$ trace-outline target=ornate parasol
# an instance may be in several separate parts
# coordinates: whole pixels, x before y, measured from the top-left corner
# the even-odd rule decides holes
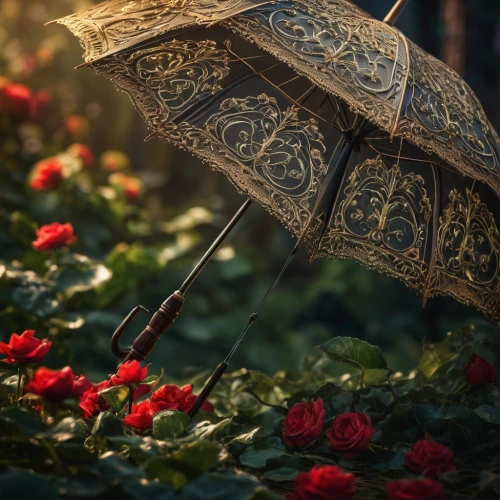
[[[235,349],[302,242],[312,257],[351,258],[400,279],[425,298],[448,293],[463,303],[474,305],[496,324],[500,324],[500,236],[499,231],[500,141],[473,92],[456,73],[407,39],[393,25],[407,1],[399,0],[384,22],[376,20],[347,0],[297,0],[271,1],[243,0],[110,0],[88,10],[57,21],[76,33],[85,49],[85,63],[129,94],[153,134],[189,151],[225,174],[248,199],[181,288],[166,300],[129,352],[118,347],[119,335],[140,307],[133,311],[114,335],[114,351],[123,357],[144,359],[158,338],[173,322],[182,306],[186,290],[253,200],[257,200],[299,239],[277,279],[249,321]],[[227,366],[234,349],[219,367],[200,399],[204,399]]]

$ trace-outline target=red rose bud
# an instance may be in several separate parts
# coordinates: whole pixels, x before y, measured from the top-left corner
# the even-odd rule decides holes
[[[326,412],[323,407],[323,401],[319,397],[316,402],[310,401],[307,403],[298,403],[290,408],[283,424],[282,433],[283,439],[288,446],[292,448],[303,448],[315,441],[321,434],[323,430]]]
[[[310,472],[298,474],[295,479],[295,483],[296,489],[295,493],[287,495],[287,500],[348,500],[352,499],[355,491],[353,474],[345,472],[337,466],[315,466]]]
[[[59,370],[52,370],[44,367],[38,368],[35,372],[32,380],[28,383],[24,385],[24,392],[36,394],[49,401],[55,402],[63,400],[71,396],[73,388],[73,384],[75,376],[69,366]]]
[[[37,363],[41,362],[51,348],[52,342],[47,339],[40,340],[34,337],[36,331],[30,330],[26,330],[20,335],[13,333],[10,338],[9,343],[0,342],[0,353],[5,355],[5,357],[2,361],[11,364],[18,362],[22,364]]]
[[[345,413],[335,417],[331,427],[328,432],[328,437],[331,447],[336,450],[342,452],[345,458],[353,458],[363,451],[367,449],[375,431],[371,423],[370,417],[365,413]]]
[[[109,382],[107,380],[95,385],[89,390],[85,392],[81,395],[80,400],[79,406],[82,411],[83,417],[86,419],[90,418],[96,414],[100,412],[105,411],[109,409],[109,404],[97,393],[105,389],[109,386]]]
[[[151,396],[151,402],[157,405],[160,410],[175,410],[187,413],[191,408],[196,400],[196,395],[192,394],[192,385],[186,385],[181,388],[174,385],[169,385],[167,384],[157,389]],[[203,411],[213,412],[213,405],[206,400],[200,409]]]
[[[95,161],[94,156],[89,147],[82,144],[76,143],[71,145],[68,149],[68,153],[75,157],[80,159],[86,168],[93,168]]]
[[[400,480],[386,483],[386,488],[387,498],[390,500],[444,500],[444,495],[440,484],[433,479],[425,478],[426,479],[414,480]]]
[[[34,168],[34,172],[30,184],[31,187],[36,190],[47,190],[55,188],[62,184],[64,179],[63,164],[56,158],[47,158],[37,163]]]
[[[144,431],[148,430],[152,428],[153,416],[160,410],[157,405],[148,401],[145,401],[137,405],[132,405],[132,412],[123,419],[123,424],[129,427],[140,430]]]
[[[495,368],[479,355],[473,353],[469,359],[463,370],[464,375],[468,384],[471,385],[481,385],[491,383],[496,380],[497,373]]]
[[[148,367],[141,368],[140,363],[136,360],[131,360],[122,364],[118,369],[117,374],[112,376],[110,380],[110,385],[113,386],[126,385],[130,385],[139,384],[147,375],[148,371]]]
[[[37,237],[33,244],[33,248],[39,251],[44,252],[63,247],[71,244],[75,242],[77,238],[73,235],[73,228],[70,223],[60,224],[58,221],[50,224],[41,226],[35,233]]]
[[[84,116],[78,115],[71,115],[66,118],[65,123],[65,127],[68,133],[75,137],[83,137],[88,134],[90,128],[88,120]]]
[[[408,470],[417,474],[432,477],[443,474],[450,471],[455,470],[455,459],[452,451],[446,447],[434,441],[425,439],[415,443],[412,450],[405,453],[405,465]]]

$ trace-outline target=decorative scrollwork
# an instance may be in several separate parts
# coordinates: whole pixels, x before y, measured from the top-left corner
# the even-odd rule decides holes
[[[409,41],[411,65],[408,82],[408,104],[405,108],[397,131],[407,137],[413,137],[413,141],[425,148],[430,148],[443,157],[460,164],[465,173],[491,184],[491,174],[497,177],[500,172],[500,154],[498,137],[491,127],[479,101],[470,88],[453,70],[428,54]]]
[[[419,257],[419,251],[424,242],[432,210],[424,185],[422,176],[411,173],[403,175],[397,164],[388,169],[380,157],[357,166],[349,178],[344,191],[345,197],[340,206],[335,225],[336,229],[365,240],[374,245],[383,246],[392,251],[405,253],[409,256]]]
[[[275,5],[263,6],[244,13],[227,22],[232,29],[253,41],[269,52],[290,64],[325,90],[345,99],[354,110],[374,119],[389,129],[393,123],[398,112],[407,69],[406,50],[404,42],[399,38],[397,30],[387,26],[382,30],[379,22],[365,16],[347,14],[345,2],[332,2],[328,9],[324,8],[323,2],[310,2],[288,1]]]
[[[422,176],[412,173],[403,174],[396,163],[389,169],[379,156],[378,158],[368,160],[357,166],[347,180],[343,190],[343,197],[336,210],[334,222],[320,244],[320,253],[324,255],[355,258],[369,267],[374,267],[400,277],[417,289],[422,290],[426,273],[425,253],[432,210]]]
[[[85,11],[61,19],[56,22],[66,26],[79,38],[85,51],[84,57],[87,62],[103,57],[109,52],[124,47],[129,47],[166,32],[199,23],[208,23],[237,13],[253,6],[252,0],[108,0]]]
[[[423,51],[409,41],[396,29],[366,16],[359,16],[359,10],[351,16],[344,12],[345,5],[337,1],[329,11],[320,0],[306,2],[289,0],[247,11],[226,22],[229,27],[294,68],[324,90],[345,100],[352,110],[371,120],[391,135],[399,135],[430,153],[435,153],[458,170],[489,185],[500,195],[500,140],[488,121],[483,109],[472,91],[462,79],[444,64]],[[335,13],[337,2],[340,14]]]
[[[323,139],[314,120],[300,122],[296,107],[291,107],[281,112],[276,100],[265,95],[243,99],[230,98],[221,103],[219,112],[211,116],[204,126],[205,132],[221,143],[242,163],[251,167],[257,175],[261,176],[279,193],[294,197],[303,197],[308,195],[318,174],[326,174],[326,168],[322,156],[325,150],[322,140]]]
[[[449,203],[441,216],[437,244],[437,256],[432,284],[434,293],[450,293],[459,299],[473,304],[498,323],[500,319],[500,234],[494,217],[485,203],[481,202],[479,194],[468,188],[465,195],[455,189],[450,192]]]
[[[138,50],[128,56],[120,55],[104,61],[94,63],[96,70],[111,79],[120,87],[131,95],[136,105],[154,130],[174,116],[220,90],[222,81],[229,72],[229,54],[224,50],[217,50],[215,42],[209,40],[199,42],[188,40],[184,41],[174,40],[148,49]]]

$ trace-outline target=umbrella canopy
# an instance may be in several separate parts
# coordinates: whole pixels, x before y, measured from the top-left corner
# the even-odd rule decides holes
[[[495,323],[500,324],[500,205],[500,141],[473,92],[455,72],[411,42],[396,28],[374,19],[347,0],[319,0],[267,2],[247,0],[111,0],[86,11],[58,20],[78,36],[86,50],[85,62],[129,94],[154,135],[160,136],[191,152],[228,176],[238,190],[257,200],[308,245],[312,256],[350,258],[399,278],[424,296],[448,294],[465,303],[473,304]]]

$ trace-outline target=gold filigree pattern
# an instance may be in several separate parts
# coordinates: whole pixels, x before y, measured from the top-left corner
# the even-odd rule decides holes
[[[375,20],[346,0],[284,0],[279,2],[252,0],[112,0],[60,21],[80,37],[90,65],[128,93],[153,133],[190,152],[226,175],[238,189],[254,198],[298,236],[307,228],[305,240],[315,255],[349,258],[397,277],[427,297],[446,293],[481,310],[500,325],[500,239],[494,215],[499,205],[487,186],[500,195],[500,142],[473,92],[457,74],[410,42],[397,29]],[[355,145],[354,154],[367,159],[352,169],[349,163],[336,162],[335,138],[356,128],[364,117],[378,126]],[[442,211],[443,194],[463,182],[462,173],[485,184],[464,193],[452,189],[448,206]],[[329,206],[320,218],[313,208]],[[325,232],[323,219],[329,219]],[[257,44],[255,51],[247,41]]]
[[[282,112],[275,99],[263,94],[256,97],[249,97],[245,99],[227,99],[221,103],[219,111],[211,116],[202,128],[194,128],[185,122],[165,132],[161,131],[161,135],[180,146],[191,151],[228,175],[239,190],[251,195],[261,202],[296,234],[300,234],[311,217],[312,203],[318,193],[318,189],[326,172],[326,166],[323,160],[324,147],[323,138],[314,120],[300,120],[296,108],[290,107]]]
[[[431,281],[433,294],[451,294],[460,300],[474,304],[496,323],[500,322],[500,234],[493,215],[481,200],[479,194],[471,189],[467,189],[465,195],[454,189],[449,196],[449,203],[441,216],[437,244],[437,255],[434,272]]]
[[[247,0],[109,0],[82,12],[59,19],[57,22],[66,26],[80,39],[82,45],[85,50],[84,58],[88,63],[105,56],[119,49],[130,47],[172,30],[186,28],[195,24],[208,24],[236,14],[261,3],[257,1]]]
[[[408,65],[406,47],[397,30],[386,25],[381,30],[379,22],[366,16],[352,16],[344,14],[346,6],[340,3],[326,11],[318,1],[310,3],[291,1],[273,5],[260,7],[235,17],[225,23],[233,30],[290,65],[326,91],[345,99],[352,109],[375,121],[389,131],[399,112]]]
[[[175,40],[147,49],[136,51],[130,55],[117,55],[109,61],[94,63],[95,69],[109,78],[118,86],[130,94],[137,107],[152,129],[156,129],[180,113],[202,101],[220,90],[222,81],[229,71],[228,55],[226,51],[216,49],[215,42],[209,41],[198,42],[189,40],[184,41]]]
[[[354,112],[361,114],[392,135],[399,135],[431,153],[435,153],[460,171],[490,185],[500,195],[500,142],[496,133],[491,127],[479,102],[462,78],[445,65],[410,42],[396,29],[376,20],[354,16],[337,17],[318,7],[318,2],[289,1],[260,7],[237,16],[224,24],[294,68],[324,90],[344,99]]]
[[[357,166],[347,180],[343,192],[343,198],[336,209],[333,223],[320,244],[320,254],[325,255],[356,258],[370,267],[376,267],[410,281],[413,286],[422,291],[427,267],[425,263],[425,251],[428,239],[428,228],[432,210],[422,176],[413,173],[403,174],[396,163],[389,169],[379,156],[378,158],[368,160]]]

